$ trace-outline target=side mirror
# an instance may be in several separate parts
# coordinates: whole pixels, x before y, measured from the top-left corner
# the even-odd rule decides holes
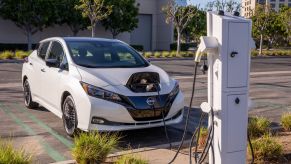
[[[45,61],[47,66],[50,67],[54,67],[58,68],[59,67],[59,63],[57,59],[46,59]]]
[[[67,70],[68,72],[68,64],[65,64],[61,63],[60,65],[60,69],[63,70]]]

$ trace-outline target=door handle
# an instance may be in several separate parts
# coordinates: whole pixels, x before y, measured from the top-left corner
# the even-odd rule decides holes
[[[42,72],[46,72],[44,68],[41,69]]]

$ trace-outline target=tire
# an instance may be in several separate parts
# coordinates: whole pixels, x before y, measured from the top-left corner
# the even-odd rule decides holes
[[[24,82],[23,86],[24,98],[24,102],[26,107],[30,109],[36,108],[40,105],[32,100],[32,99],[30,87],[28,80],[26,79]]]
[[[76,110],[75,106],[74,101],[71,95],[70,95],[66,97],[62,105],[63,116],[62,117],[63,121],[63,125],[66,132],[70,137],[73,137],[78,134],[79,130],[77,128],[78,121],[77,118]]]

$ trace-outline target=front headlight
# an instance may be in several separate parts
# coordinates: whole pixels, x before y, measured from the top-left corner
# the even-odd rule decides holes
[[[107,100],[117,102],[121,102],[122,100],[119,95],[110,91],[105,90],[101,88],[97,87],[94,86],[83,82],[80,82],[82,86],[82,87],[86,93],[90,96],[98,98]]]
[[[177,95],[179,92],[180,91],[178,82],[176,82],[173,90],[170,92],[169,97],[171,97]]]

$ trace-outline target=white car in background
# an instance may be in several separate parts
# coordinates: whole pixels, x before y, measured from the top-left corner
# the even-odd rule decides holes
[[[128,45],[118,40],[92,38],[70,37],[56,37],[46,39],[40,42],[38,49],[33,51],[23,64],[22,77],[24,91],[25,105],[29,108],[35,108],[41,105],[62,119],[67,134],[71,136],[75,134],[78,129],[85,131],[95,130],[102,131],[115,131],[146,128],[163,126],[163,115],[167,125],[181,122],[183,117],[184,99],[183,95],[179,88],[177,81],[170,78],[166,72],[159,68],[151,64],[132,48]]]

